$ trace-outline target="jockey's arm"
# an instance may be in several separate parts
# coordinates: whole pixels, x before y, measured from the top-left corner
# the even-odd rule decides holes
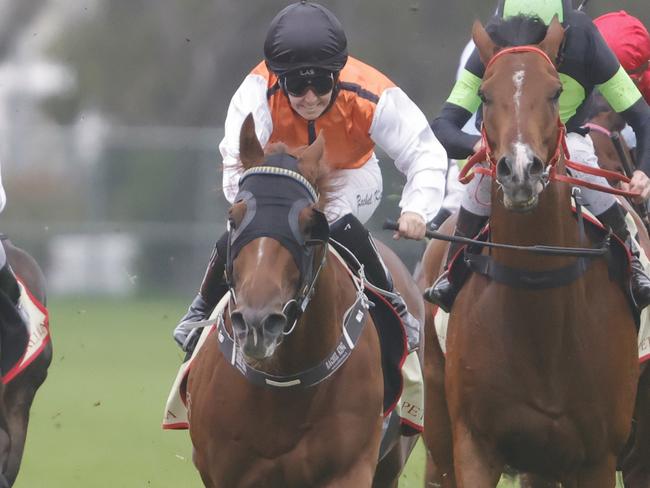
[[[433,121],[431,125],[435,135],[441,142],[446,150],[449,157],[458,160],[466,159],[474,153],[474,149],[477,143],[480,139],[480,136],[466,133],[461,129],[471,117],[473,113],[460,106],[446,101],[440,113]]]
[[[272,121],[266,97],[267,87],[267,82],[265,78],[256,74],[249,74],[244,80],[231,99],[224,125],[224,136],[218,147],[223,158],[223,190],[226,199],[232,204],[238,191],[238,183],[242,172],[242,168],[239,156],[240,132],[243,123],[248,114],[253,113],[257,138],[264,148],[269,139],[272,131]]]
[[[444,146],[450,158],[459,159],[465,159],[473,153],[480,136],[464,133],[462,129],[466,123],[478,109],[480,105],[480,99],[478,93],[484,68],[475,49],[470,56],[464,68],[461,72],[449,96],[440,113],[433,121],[431,126],[436,136]]]
[[[447,156],[443,147],[433,133],[423,113],[411,99],[398,86],[384,90],[378,102],[370,128],[370,138],[393,159],[397,169],[405,175],[407,180],[399,204],[403,215],[408,213],[420,216],[423,224],[431,219],[438,211],[443,201],[447,166]]]
[[[637,159],[639,167],[634,173],[631,185],[622,184],[623,189],[642,193],[645,200],[650,194],[650,143],[650,109],[637,88],[595,27],[593,28],[592,60],[591,58],[592,76],[599,90],[610,105],[632,128],[637,138]]]

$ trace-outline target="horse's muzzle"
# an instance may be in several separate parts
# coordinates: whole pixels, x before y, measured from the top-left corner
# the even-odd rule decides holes
[[[287,318],[282,312],[270,312],[262,310],[257,310],[249,308],[234,310],[230,317],[236,341],[245,356],[257,360],[261,360],[272,356],[283,337],[283,332],[287,324]]]
[[[539,195],[543,190],[545,186],[545,181],[544,164],[541,159],[535,156],[531,156],[525,163],[517,162],[513,157],[506,155],[499,159],[496,166],[496,176],[497,182],[503,191],[504,196],[503,201],[506,208],[513,211],[522,212],[530,211],[536,207],[539,199]]]

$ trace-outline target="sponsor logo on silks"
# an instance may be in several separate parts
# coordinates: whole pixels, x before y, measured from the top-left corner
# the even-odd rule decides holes
[[[300,76],[311,76],[315,75],[315,70],[312,68],[309,68],[305,69],[301,69],[299,72]]]

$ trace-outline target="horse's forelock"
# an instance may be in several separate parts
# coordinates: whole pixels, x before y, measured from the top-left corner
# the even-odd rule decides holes
[[[276,154],[289,154],[296,157],[294,153],[290,151],[288,147],[285,143],[279,142],[274,142],[276,143],[271,143],[266,146],[264,150],[265,156],[268,156]]]
[[[331,167],[324,155],[316,164],[301,168],[303,175],[314,185],[320,196],[317,206],[321,211],[332,200],[332,196],[337,186],[333,181],[332,176]],[[264,150],[265,156],[270,156],[276,154],[287,154],[299,160],[310,146],[306,145],[293,148],[282,142],[275,142],[267,145]]]

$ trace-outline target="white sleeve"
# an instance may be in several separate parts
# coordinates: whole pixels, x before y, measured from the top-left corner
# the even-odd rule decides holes
[[[404,174],[407,180],[403,190],[400,205],[402,212],[414,212],[420,214],[428,223],[435,215],[441,206],[444,195],[447,158],[445,150],[433,133],[423,113],[400,88],[394,87],[384,91],[377,105],[370,131],[371,139],[393,159],[398,170]]]
[[[219,149],[223,158],[223,190],[226,199],[232,204],[238,191],[238,183],[242,170],[239,157],[239,142],[241,127],[248,114],[252,113],[254,118],[257,137],[264,148],[272,132],[272,121],[267,99],[267,80],[262,76],[254,74],[249,74],[232,97],[228,110],[224,126],[224,137],[219,145]]]
[[[628,125],[626,125],[624,129],[621,132],[621,134],[626,143],[630,149],[634,149],[637,145],[637,141],[636,136],[632,128]]]

